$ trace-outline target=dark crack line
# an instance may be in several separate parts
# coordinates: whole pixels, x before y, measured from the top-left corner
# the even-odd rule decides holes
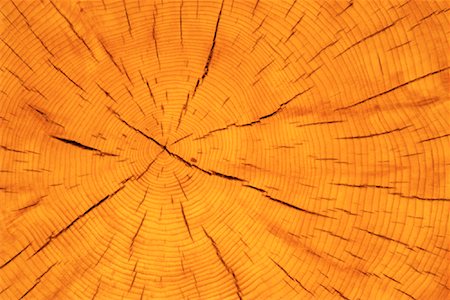
[[[132,27],[130,21],[128,12],[125,0],[123,0],[124,9],[127,21],[128,27],[128,31],[131,37],[132,37]]]
[[[191,97],[189,92],[185,104],[184,104],[179,117],[177,128],[178,129],[181,123],[182,117],[184,113],[185,115],[188,109],[189,100],[194,98],[195,94],[196,94],[197,90],[203,82],[205,78],[208,74],[210,69],[210,64],[213,57],[214,52],[216,43],[217,34],[221,18],[223,8],[224,4],[224,0],[223,0],[221,6],[218,16],[212,41],[212,43],[206,62],[204,67],[202,77],[198,78],[195,86],[192,93]],[[180,25],[181,27],[181,22]]]
[[[34,285],[25,292],[19,299],[23,299],[26,296],[40,283],[41,283],[41,278],[42,280],[43,276],[47,274],[57,263],[55,263],[52,265],[38,277],[36,279]]]
[[[103,252],[98,259],[94,266],[95,268],[98,265],[105,255],[108,250],[110,249],[111,245],[112,242],[115,236],[115,234],[112,235],[110,239],[107,246]]]
[[[216,43],[217,34],[222,13],[224,2],[223,0],[221,6],[221,7],[219,12],[215,28],[214,34],[210,51],[205,65],[203,74],[201,78],[201,79],[203,83],[204,78],[208,75],[210,63],[213,56],[214,51]],[[195,94],[195,89],[193,95],[194,96]]]
[[[234,181],[245,182],[245,180],[237,177],[210,170],[203,169],[196,165],[191,163],[175,153],[171,152],[166,148],[166,152],[171,156],[176,158],[181,162],[190,167],[198,170],[206,174],[212,176],[210,175],[216,176],[230,180]]]
[[[140,130],[135,127],[131,125],[121,117],[118,113],[111,109],[109,110],[123,123],[128,127],[133,130],[137,132],[149,140],[150,140],[163,149],[166,149],[166,146],[163,145],[155,139],[149,136]]]
[[[0,264],[0,269],[4,268],[5,267],[9,264],[21,254],[29,247],[31,246],[31,243],[30,243],[26,246],[12,257],[4,263],[1,266]]]
[[[387,186],[378,185],[366,184],[361,184],[359,185],[355,184],[337,183],[330,183],[331,185],[340,186],[350,187],[357,188],[371,188],[388,189],[392,189],[395,187]]]
[[[403,284],[394,278],[383,273],[384,276],[389,279],[399,284]]]
[[[187,98],[185,104],[184,104],[179,116],[179,117],[176,129],[178,129],[181,123],[183,115],[186,114],[189,102],[190,96],[189,92],[187,95]],[[198,80],[197,82],[197,87],[198,85]]]
[[[252,17],[253,17],[258,6],[260,0],[256,0],[256,3],[252,11]]]
[[[155,157],[149,164],[145,170],[140,174],[136,177],[135,176],[136,180],[140,180],[140,178],[150,170],[151,166],[155,163],[157,159],[164,151],[165,150],[163,150],[159,152]]]
[[[192,241],[194,241],[193,237],[191,233],[190,227],[188,222],[186,216],[184,209],[184,207],[181,201],[180,202],[180,207],[184,221],[185,224],[188,231],[190,237]]]
[[[450,201],[450,198],[441,198],[423,197],[415,195],[404,195],[403,193],[397,192],[392,192],[389,194],[401,196],[400,197],[402,198],[419,200],[424,201],[442,201],[446,202]]]
[[[338,17],[348,10],[349,8],[353,6],[353,0],[349,0],[348,3],[348,5],[340,12],[335,16]]]
[[[131,254],[133,251],[133,246],[136,239],[139,234],[140,231],[146,218],[147,212],[146,210],[144,214],[144,215],[137,230],[136,231],[131,241],[129,249]]]
[[[74,220],[65,227],[55,234],[52,234],[48,239],[31,257],[32,257],[39,253],[40,252],[50,244],[53,240],[57,238],[62,234],[67,231],[75,224],[80,220],[83,218],[96,208],[98,207],[107,200],[113,197],[114,196],[126,186],[122,185],[121,187],[112,193],[106,196],[93,205],[83,213],[75,218]]]
[[[156,32],[156,18],[154,12],[153,14],[153,25],[152,34],[154,42],[155,49],[158,62],[159,69],[161,69],[161,66],[159,54],[157,41]]]
[[[270,257],[269,257],[276,266],[282,270],[285,274],[287,276],[293,281],[297,283],[301,288],[310,294],[314,296],[314,294],[310,291],[298,280],[292,276],[278,263],[273,259]]]
[[[137,260],[133,269],[133,277],[132,281],[128,290],[128,292],[130,292],[134,285],[136,277],[137,277],[138,273],[136,270],[137,268],[137,266],[139,262],[139,260]]]
[[[34,36],[49,53],[51,56],[55,56],[54,55],[48,48],[45,44],[40,37],[39,38],[33,30],[29,22],[29,21],[23,13],[17,6],[14,2],[15,1],[11,1],[11,2],[24,19],[30,31]]]
[[[212,237],[206,231],[202,225],[202,228],[207,238],[210,240],[211,244],[215,250],[217,256],[221,263],[229,274],[233,277],[233,281],[235,286],[237,290],[237,294],[240,300],[241,298],[242,300],[242,291],[238,283],[237,277],[236,276],[232,268],[228,266],[223,257],[216,243]]]
[[[176,140],[172,143],[168,146],[171,146],[189,137],[193,135],[193,133],[191,133],[187,135]]]
[[[183,30],[182,21],[183,13],[182,13],[184,1],[182,0],[180,6],[180,20],[179,18],[180,36],[181,45],[183,48]]]
[[[173,173],[175,178],[176,178],[176,179],[183,194],[186,200],[188,200],[187,196],[181,183],[179,179],[176,175],[177,174]]]
[[[328,218],[332,218],[328,216],[318,213],[304,209],[294,205],[281,200],[275,198],[267,194],[263,196],[272,201],[294,209],[311,215],[323,217]]]
[[[110,53],[104,44],[100,39],[99,41],[103,49],[106,53],[111,61],[114,65],[119,71],[123,76],[124,73],[117,63],[114,59],[113,55]]]
[[[0,37],[0,39],[12,52],[15,56],[19,58],[19,60],[27,66],[30,70],[34,72],[34,71],[31,67],[17,52],[5,41]]]
[[[414,300],[416,300],[416,298],[409,294],[397,288],[395,288],[396,290],[405,295]]]
[[[73,84],[78,88],[82,90],[84,92],[86,92],[81,86],[72,79],[60,68],[55,65],[49,60],[48,61],[53,67],[56,70],[60,73]]]
[[[149,187],[148,185],[147,188],[145,192],[144,196],[140,202],[136,209],[136,213],[137,212],[145,200],[148,193]]]
[[[352,139],[362,139],[375,137],[383,135],[388,134],[395,132],[401,131],[408,128],[412,126],[413,125],[410,125],[390,130],[382,132],[370,134],[369,135],[353,136],[339,137],[335,139],[341,140]]]
[[[318,228],[314,228],[314,230],[315,230],[326,233],[333,237],[335,237],[348,242],[351,241],[347,238],[343,238],[345,237],[338,235],[331,231]]]
[[[285,19],[286,18],[294,6],[296,5],[297,1],[298,0],[294,0],[292,4],[288,10],[285,15]]]
[[[102,156],[119,156],[119,155],[101,151],[101,150],[88,146],[82,144],[76,141],[58,137],[56,136],[51,135],[51,137],[62,142],[85,150],[92,151],[99,153]]]
[[[300,124],[296,126],[298,128],[312,126],[321,125],[332,124],[346,122],[343,120],[334,120],[330,121],[324,121],[309,123],[304,124]]]
[[[18,212],[26,210],[31,208],[39,204],[40,202],[44,197],[45,196],[41,197],[34,202],[30,204],[15,210],[15,211],[19,211]],[[0,268],[1,270],[1,266]]]
[[[353,104],[335,109],[335,111],[338,111],[348,109],[362,104],[366,102],[374,99],[387,94],[415,82],[420,80],[447,70],[450,69],[450,67],[445,67],[445,68],[434,71],[421,76],[403,83],[387,90],[369,97],[362,100]]]
[[[247,181],[238,177],[233,176],[221,173],[214,171],[201,168],[187,161],[180,156],[176,154],[171,152],[166,148],[166,152],[170,155],[176,158],[181,162],[190,167],[198,170],[208,175],[217,176],[229,180],[239,182],[247,182]],[[328,218],[332,218],[328,216],[318,213],[304,209],[294,205],[275,198],[269,195],[268,195],[266,191],[260,188],[246,184],[241,185],[243,186],[258,191],[264,194],[264,197],[274,202],[278,203],[305,213],[313,215]],[[182,186],[180,182],[177,177],[178,182],[183,193],[187,200],[187,197]]]
[[[274,111],[270,113],[260,117],[257,119],[253,121],[247,123],[239,124],[233,123],[221,128],[215,129],[210,131],[204,135],[193,139],[194,141],[197,140],[205,138],[214,133],[217,132],[226,130],[232,127],[236,127],[237,128],[242,127],[246,127],[254,125],[260,123],[264,120],[272,117],[278,113],[282,110],[290,103],[296,99],[312,89],[314,87],[309,87],[309,88],[295,95],[286,101],[280,104],[278,108]]]
[[[30,293],[40,282],[41,281],[36,281],[38,282],[35,282],[33,286],[26,291],[19,299],[20,300],[22,299]]]
[[[206,174],[216,176],[230,180],[235,181],[239,181],[243,182],[246,180],[237,177],[225,174],[212,170],[207,170],[200,167],[191,163],[183,158],[177,154],[170,151],[167,147],[138,129],[134,127],[127,122],[123,119],[121,117],[118,113],[110,109],[115,116],[122,122],[127,126],[153,142],[161,148],[163,153],[165,151],[166,153],[175,158],[189,167],[196,169]]]
[[[105,94],[105,96],[109,98],[116,103],[117,103],[117,100],[113,98],[109,92],[97,83],[96,84],[101,91]]]
[[[156,101],[151,88],[148,82],[148,80],[145,80],[146,85],[148,89],[150,95],[152,99],[154,105],[156,108],[157,103],[156,105]]]
[[[96,61],[98,61],[95,57],[92,51],[92,50],[86,42],[75,29],[73,24],[72,23],[60,10],[53,2],[53,1],[50,0],[51,5],[55,8],[55,9],[63,18],[67,23],[69,26],[71,30],[75,35],[82,43],[88,50],[91,55],[94,59]]]
[[[352,48],[358,45],[375,36],[385,31],[394,26],[395,26],[396,23],[402,19],[399,19],[391,24],[367,36],[353,44],[342,52],[335,56],[335,59],[348,51]]]
[[[308,62],[309,63],[319,56],[321,53],[330,47],[334,45],[339,41],[337,40],[334,41],[327,45],[315,54]]]
[[[443,138],[448,137],[450,136],[450,134],[446,134],[444,135],[435,137],[422,140],[417,143],[422,143],[432,141],[434,140]]]
[[[410,248],[409,245],[401,241],[393,239],[393,238],[388,237],[384,235],[379,234],[365,229],[359,228],[355,228],[361,231],[363,231],[369,234],[380,238],[388,241],[395,242],[404,246]]]
[[[7,147],[7,146],[0,145],[0,149],[4,149],[2,150],[16,153],[23,153],[21,154],[27,153],[27,151],[19,150]]]
[[[185,214],[184,207],[182,203],[182,201],[180,201],[180,206],[183,218],[187,229],[190,237],[192,241],[194,241],[191,232],[190,227]],[[182,185],[180,180],[179,179],[174,172],[173,174],[176,179],[183,194],[185,199],[188,200],[186,193]]]
[[[343,293],[333,287],[332,287],[335,292],[343,299],[347,300],[351,300],[350,299],[343,295]]]
[[[65,127],[62,125],[54,121],[44,112],[37,108],[33,106],[28,104],[29,107],[40,115],[45,121],[53,124],[59,126],[64,129]]]

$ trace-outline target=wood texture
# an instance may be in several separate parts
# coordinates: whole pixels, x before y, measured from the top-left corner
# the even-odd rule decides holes
[[[0,0],[0,298],[5,299],[139,299],[449,299],[450,104],[449,91],[449,1],[308,1],[230,0],[138,1]]]

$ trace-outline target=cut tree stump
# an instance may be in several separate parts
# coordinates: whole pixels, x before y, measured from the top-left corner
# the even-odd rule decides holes
[[[303,1],[176,0],[138,1],[0,0],[0,299],[311,299],[450,299],[450,223],[450,122],[449,1]]]

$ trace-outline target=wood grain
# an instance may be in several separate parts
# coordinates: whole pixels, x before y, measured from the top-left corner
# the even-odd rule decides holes
[[[450,193],[449,1],[313,1],[173,0],[137,1],[1,0],[0,7],[0,299],[148,299],[450,299],[449,211]]]

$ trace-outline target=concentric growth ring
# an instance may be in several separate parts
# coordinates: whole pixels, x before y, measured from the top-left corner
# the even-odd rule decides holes
[[[330,2],[257,0],[89,1],[50,0],[36,1],[3,0],[0,6],[0,298],[5,299],[123,299],[340,299],[449,299],[449,150],[449,1],[334,1]]]

